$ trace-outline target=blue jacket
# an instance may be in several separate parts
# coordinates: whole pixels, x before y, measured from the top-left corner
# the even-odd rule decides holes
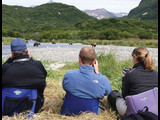
[[[112,90],[111,84],[110,83],[107,77],[101,74],[102,73],[96,74],[95,74],[93,66],[81,65],[79,69],[80,70],[71,70],[67,72],[64,76],[63,81],[63,86],[64,90],[69,92],[74,95],[79,97],[92,99],[95,98],[99,98],[101,99],[105,97],[103,96],[110,94]]]

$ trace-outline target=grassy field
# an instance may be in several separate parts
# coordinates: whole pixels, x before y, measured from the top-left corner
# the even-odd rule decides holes
[[[14,38],[12,37],[2,37],[2,45],[10,45],[12,41]],[[23,41],[23,38],[22,39]]]
[[[68,42],[76,43],[80,43],[88,45],[89,43],[89,45],[94,42],[96,42],[98,46],[99,45],[110,45],[125,46],[133,46],[137,47],[140,46],[154,48],[158,48],[158,40],[150,39],[151,40],[145,39],[129,38],[130,39],[116,40],[92,40],[94,39],[90,40],[92,39],[86,40],[64,40],[66,39],[60,40],[55,40],[56,43],[70,43]],[[11,41],[15,38],[9,37],[2,37],[2,45],[7,45],[11,43]],[[43,42],[48,42],[44,40]]]
[[[44,61],[42,61],[43,64],[47,70],[48,73],[46,81],[47,81],[47,86],[44,92],[45,100],[45,102],[42,108],[42,109],[43,110],[36,114],[35,120],[116,120],[117,116],[116,112],[111,108],[109,108],[103,111],[102,109],[99,115],[98,115],[91,113],[83,113],[82,115],[78,116],[71,116],[69,117],[60,115],[60,110],[63,103],[63,99],[65,94],[65,92],[62,87],[62,80],[65,73],[69,70],[73,69],[77,69],[79,68],[79,64],[77,62],[75,63],[68,63],[63,67],[55,71],[56,70],[49,69],[49,65],[54,62]],[[132,67],[132,60],[121,61],[117,61],[114,54],[111,53],[106,55],[102,54],[98,57],[97,58],[98,62],[99,60],[99,70],[102,74],[107,76],[109,79],[111,83],[112,87],[112,89],[116,89],[120,91],[121,91],[122,69],[123,70],[124,67]],[[25,119],[26,115],[26,112],[24,112],[11,118],[5,117],[4,116],[3,120],[20,120]],[[105,98],[101,100],[105,105],[110,106],[108,102],[107,103],[107,98],[105,95]],[[156,65],[155,69],[158,71],[158,67]],[[4,60],[2,60],[2,63],[4,63]]]

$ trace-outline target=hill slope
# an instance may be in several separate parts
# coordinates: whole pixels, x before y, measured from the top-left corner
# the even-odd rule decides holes
[[[81,11],[76,8],[77,7],[67,5],[60,3],[51,3],[49,4],[45,4],[35,7],[29,7],[13,6],[3,5],[2,3],[2,24],[3,28],[4,26],[12,30],[16,31],[20,31],[23,33],[32,31],[37,30],[42,30],[47,29],[47,30],[64,28],[72,26],[72,25],[78,21],[92,19],[94,18]]]
[[[139,6],[133,9],[129,12],[128,17],[131,18],[143,20],[152,20],[158,22],[158,0],[141,0],[140,4],[138,5]]]

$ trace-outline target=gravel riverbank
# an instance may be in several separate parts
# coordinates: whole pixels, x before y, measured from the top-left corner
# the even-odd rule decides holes
[[[31,55],[39,60],[42,60],[55,61],[63,63],[68,62],[78,62],[78,58],[79,52],[81,48],[65,47],[56,47],[58,48],[47,47],[43,48],[37,47],[33,48],[31,48],[30,51]],[[135,47],[118,46],[114,46],[108,45],[110,46],[104,45],[98,45],[94,48],[98,56],[101,52],[102,53],[108,54],[110,52],[114,53],[116,56],[117,60],[125,60],[131,58],[131,53]],[[157,67],[158,63],[158,48],[147,48],[152,56],[155,64]],[[9,56],[7,55],[2,55],[2,58],[6,59]],[[82,47],[84,46],[88,46],[86,45],[82,45]]]

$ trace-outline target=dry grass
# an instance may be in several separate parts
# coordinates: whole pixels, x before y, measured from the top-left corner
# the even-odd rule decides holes
[[[47,86],[44,92],[45,100],[45,102],[41,110],[36,115],[34,119],[35,120],[114,120],[116,119],[116,115],[115,112],[111,111],[111,109],[108,109],[104,111],[101,110],[101,111],[99,115],[93,114],[95,113],[83,113],[79,116],[68,116],[60,115],[59,112],[60,114],[61,107],[63,103],[63,98],[65,94],[65,92],[62,87],[62,79],[61,81],[59,80],[48,78],[47,79]],[[17,115],[12,116],[14,117],[3,117],[2,120],[21,120],[26,119],[27,112],[24,112]],[[105,105],[105,102],[107,98],[105,97],[102,101]]]
[[[67,70],[76,69],[78,69],[79,65],[78,62],[76,63],[67,63],[64,67],[59,69],[59,71],[56,71],[48,69],[47,70],[48,73],[46,81],[47,81],[47,85],[45,90],[44,93],[45,98],[45,102],[40,112],[36,114],[35,120],[116,120],[117,116],[116,112],[110,108],[103,110],[97,115],[93,113],[83,113],[79,116],[68,116],[60,115],[60,113],[61,107],[63,103],[63,100],[65,93],[64,89],[63,91],[62,83],[63,77]],[[120,63],[116,61],[112,54],[110,54],[106,56],[102,55],[98,57],[100,71],[105,75],[108,76],[113,88],[120,89],[121,83],[121,75],[119,71],[121,71],[124,66],[130,66],[130,62],[126,61],[123,63],[124,62],[120,62]],[[27,114],[27,112],[25,112],[20,114],[19,114],[9,118],[10,117],[4,117],[1,119],[6,120],[22,120],[26,118]],[[109,104],[107,101],[107,97],[104,97],[101,101],[103,104],[109,106]],[[46,61],[42,61],[42,62],[46,69],[48,65],[53,64],[50,62]],[[112,64],[106,64],[106,60],[107,62]],[[105,108],[102,106],[101,106],[101,107]]]

